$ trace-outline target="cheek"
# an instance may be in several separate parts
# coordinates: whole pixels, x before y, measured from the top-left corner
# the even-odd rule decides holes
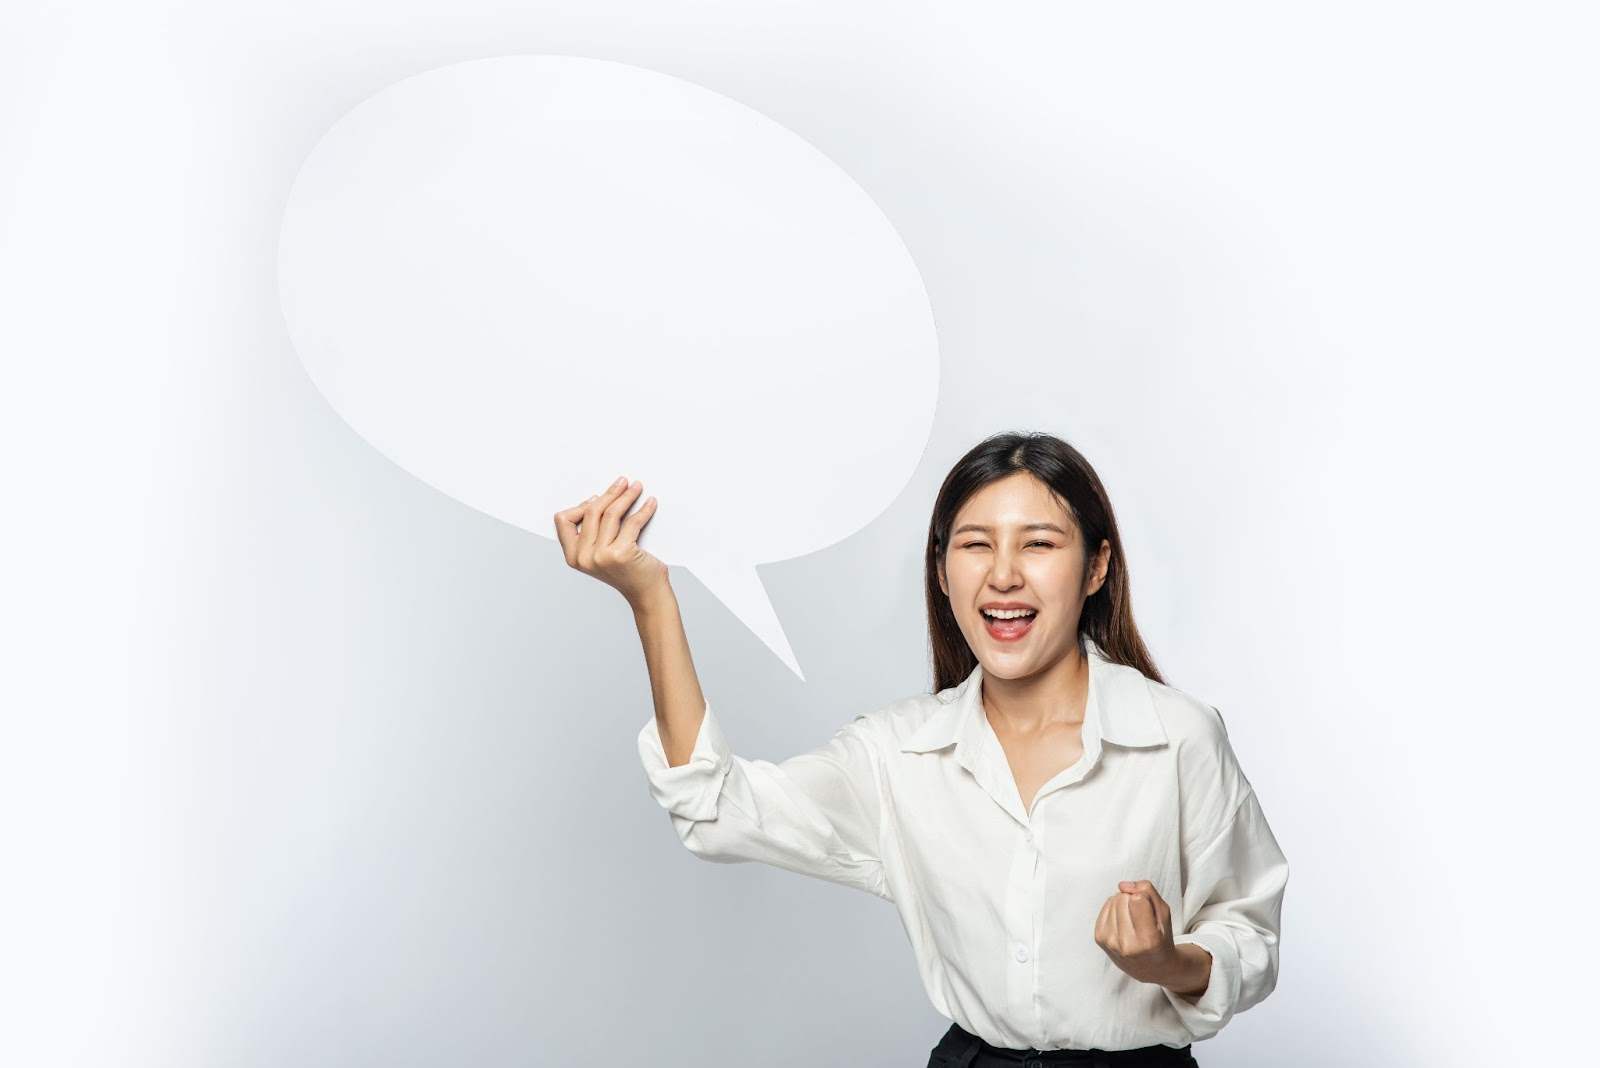
[[[965,576],[955,569],[947,574],[945,586],[947,597],[954,613],[958,620],[965,621],[969,613],[969,609],[975,596],[975,585],[969,576]]]
[[[953,562],[946,567],[945,584],[948,594],[955,597],[970,589],[975,580],[969,573],[969,569],[963,568],[959,562]]]
[[[1044,594],[1047,603],[1055,607],[1066,602],[1076,603],[1076,596],[1081,587],[1082,576],[1070,561],[1058,558],[1040,567],[1030,574],[1030,578]]]

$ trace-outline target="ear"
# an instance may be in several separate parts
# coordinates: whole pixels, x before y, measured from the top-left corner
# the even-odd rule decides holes
[[[1109,569],[1110,551],[1110,545],[1109,540],[1103,539],[1100,547],[1091,563],[1091,572],[1090,583],[1086,596],[1091,595],[1098,591],[1104,583]]]
[[[949,595],[947,580],[945,572],[944,561],[942,555],[936,559],[936,571],[941,591],[948,599]]]

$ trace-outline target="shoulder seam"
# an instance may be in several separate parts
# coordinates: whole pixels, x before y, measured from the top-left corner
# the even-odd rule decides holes
[[[1240,812],[1248,800],[1253,794],[1253,786],[1246,781],[1244,789],[1239,800],[1227,819],[1208,843],[1193,854],[1197,858],[1202,857],[1209,853],[1234,825]]]

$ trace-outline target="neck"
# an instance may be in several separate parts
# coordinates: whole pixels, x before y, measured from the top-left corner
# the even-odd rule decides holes
[[[985,672],[982,677],[981,696],[983,705],[991,722],[1014,734],[1033,734],[1054,727],[1081,724],[1086,710],[1089,670],[1087,656],[1074,647],[1066,656],[1044,672],[1020,679],[1002,679]]]

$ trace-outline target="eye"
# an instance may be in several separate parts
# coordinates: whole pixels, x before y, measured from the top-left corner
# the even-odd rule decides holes
[[[1053,543],[1048,541],[1036,541],[1029,544],[1031,545],[1042,545],[1053,548]]]

